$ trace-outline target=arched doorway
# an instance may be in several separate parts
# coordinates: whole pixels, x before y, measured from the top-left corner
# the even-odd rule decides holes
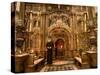
[[[73,37],[71,33],[71,29],[70,28],[65,26],[66,25],[59,25],[58,27],[58,24],[55,28],[55,25],[53,25],[49,27],[48,34],[49,35],[52,37],[55,47],[53,51],[53,59],[57,60],[55,59],[65,60],[70,59],[72,57],[71,50],[73,50],[73,45],[74,41],[73,43]]]
[[[65,52],[64,47],[64,43],[63,39],[58,39],[55,43],[55,58],[58,59],[63,59],[64,57],[64,50]]]

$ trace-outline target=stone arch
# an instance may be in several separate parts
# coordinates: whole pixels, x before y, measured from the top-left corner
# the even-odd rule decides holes
[[[68,28],[64,26],[57,27],[56,25],[55,27],[52,27],[48,30],[48,35],[50,35],[53,38],[54,43],[57,41],[57,39],[63,39],[65,43],[65,59],[67,59],[68,57],[71,57],[67,55],[71,55],[69,54],[73,47],[72,41],[73,43],[72,32],[71,31],[70,28]],[[56,31],[56,29],[59,29],[60,32],[55,32]],[[60,34],[64,34],[64,36],[59,36]],[[58,35],[57,37],[56,35]],[[56,34],[56,35],[55,34]]]

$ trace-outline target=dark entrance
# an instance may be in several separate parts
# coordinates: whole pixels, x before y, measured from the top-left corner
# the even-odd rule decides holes
[[[58,39],[55,43],[55,58],[58,59],[63,59],[64,57],[64,41],[62,39]]]

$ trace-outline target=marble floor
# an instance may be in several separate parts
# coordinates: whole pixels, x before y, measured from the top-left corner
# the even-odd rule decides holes
[[[41,70],[41,72],[45,72],[54,71],[64,71],[71,70],[75,70],[79,69],[75,66],[73,61],[69,61],[61,60],[57,60],[53,61],[53,64],[49,65],[45,65]]]

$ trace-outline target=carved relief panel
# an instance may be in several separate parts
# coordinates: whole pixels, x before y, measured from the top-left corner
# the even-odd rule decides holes
[[[60,25],[68,25],[70,28],[70,20],[69,16],[63,13],[59,13],[59,14],[55,12],[55,13],[49,15],[49,25],[47,26],[55,25],[53,24]]]

